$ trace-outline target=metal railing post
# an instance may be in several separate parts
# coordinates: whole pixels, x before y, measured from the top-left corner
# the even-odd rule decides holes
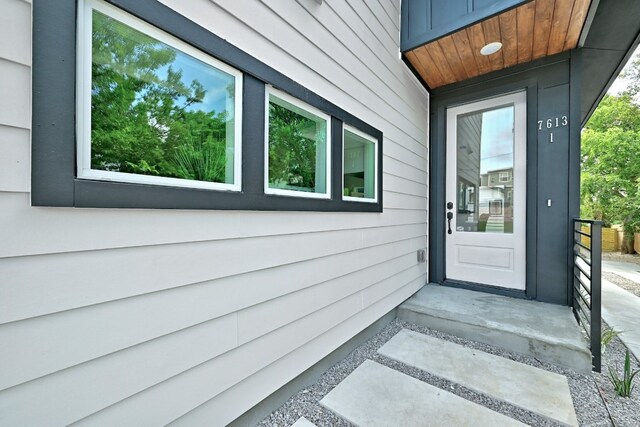
[[[573,231],[574,239],[572,247],[574,263],[573,270],[572,307],[575,318],[588,337],[592,356],[593,371],[601,372],[601,287],[602,261],[602,221],[586,220],[575,218],[573,222]],[[583,229],[581,225],[589,225],[589,232]],[[589,240],[589,245],[584,241],[583,237]]]
[[[601,295],[602,251],[602,221],[594,221],[591,226],[591,298],[591,346],[593,365],[595,372],[601,372]]]

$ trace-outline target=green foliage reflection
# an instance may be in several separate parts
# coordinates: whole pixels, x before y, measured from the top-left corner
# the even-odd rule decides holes
[[[322,148],[318,146],[327,138],[325,128],[315,121],[272,101],[269,105],[269,183],[271,188],[283,188],[304,191],[325,191],[321,189],[316,189],[316,176],[317,150]]]
[[[92,169],[216,182],[233,182],[224,178],[233,166],[233,153],[227,154],[227,138],[233,138],[233,119],[223,106],[217,114],[213,103],[204,101],[208,91],[221,88],[204,87],[200,80],[205,79],[221,81],[226,97],[232,97],[234,92],[234,77],[217,70],[109,17],[94,11],[92,40],[91,163]],[[184,66],[191,67],[190,79],[185,77]]]

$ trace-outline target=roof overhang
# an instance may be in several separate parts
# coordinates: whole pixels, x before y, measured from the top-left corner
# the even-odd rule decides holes
[[[404,59],[430,90],[563,52],[580,48],[582,73],[581,92],[581,122],[586,121],[619,73],[640,41],[640,0],[531,0],[527,1],[509,0],[404,0],[402,6],[401,45]],[[496,53],[486,56],[480,54],[480,48],[493,41],[501,42],[503,47]]]

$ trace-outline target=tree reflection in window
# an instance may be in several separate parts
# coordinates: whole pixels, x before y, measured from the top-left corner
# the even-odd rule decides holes
[[[326,154],[328,121],[274,95],[269,95],[268,139],[268,180],[269,188],[316,193],[327,193],[327,161]]]
[[[234,103],[235,81],[234,77],[110,17],[94,10],[92,24],[91,137],[91,168],[106,171],[167,177],[233,184],[234,170]]]

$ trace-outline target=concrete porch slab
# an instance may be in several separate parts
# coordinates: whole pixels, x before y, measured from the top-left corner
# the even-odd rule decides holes
[[[398,310],[398,318],[457,336],[485,343],[530,356],[555,364],[568,367],[580,372],[591,372],[591,356],[587,343],[569,307],[543,303],[430,284],[424,287],[401,305]]]
[[[566,425],[577,426],[578,424],[567,380],[564,376],[470,348],[412,331],[403,329],[378,350],[380,354],[441,377],[483,394],[525,409]]]
[[[467,426],[489,427],[498,426],[523,426],[524,424],[491,410],[370,360],[366,360],[320,401],[323,406],[355,425],[362,426]]]

